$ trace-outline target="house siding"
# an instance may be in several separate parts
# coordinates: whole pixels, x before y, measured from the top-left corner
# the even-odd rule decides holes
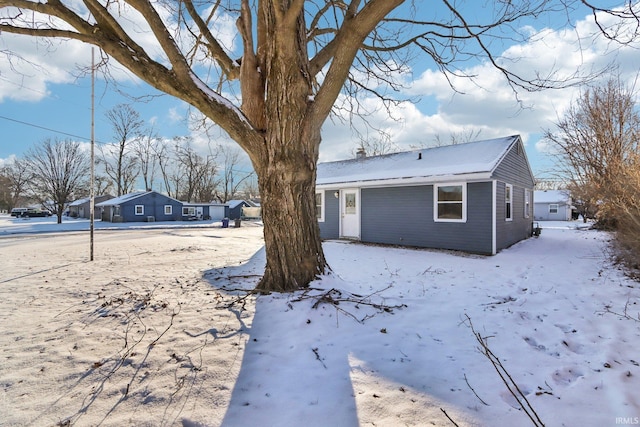
[[[361,240],[365,242],[458,250],[476,253],[488,254],[492,253],[491,238],[492,205],[491,201],[492,183],[468,183],[467,188],[467,219],[466,223],[437,222],[433,220],[433,185],[362,189],[361,194]]]
[[[339,238],[340,226],[339,222],[340,218],[339,209],[339,199],[334,196],[335,190],[328,190],[324,192],[325,198],[324,196],[325,204],[324,221],[319,222],[320,234],[323,239],[335,239]]]
[[[150,193],[133,199],[121,204],[121,215],[124,222],[146,222],[148,217],[153,216],[156,221],[172,221],[177,219],[181,216],[182,203],[173,199],[169,198],[158,193]],[[135,205],[144,205],[144,215],[135,215]],[[165,215],[164,210],[164,205],[172,205],[172,215]]]

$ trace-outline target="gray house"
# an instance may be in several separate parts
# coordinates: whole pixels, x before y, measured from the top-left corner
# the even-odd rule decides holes
[[[74,201],[68,205],[68,211],[70,217],[79,218],[90,218],[90,197],[79,199]],[[113,196],[109,195],[103,195],[94,197],[94,218],[101,218],[103,208],[99,207],[95,208],[97,204],[113,198]]]
[[[569,190],[539,190],[534,193],[535,200],[534,207],[534,218],[537,220],[546,220],[567,221],[572,219],[572,213],[573,209],[572,200]]]
[[[319,163],[316,184],[316,205],[321,237],[325,239],[348,238],[365,242],[457,250],[482,254],[493,254],[531,235],[533,218],[533,196],[534,178],[520,136],[515,136],[371,157],[364,157],[343,161]]]
[[[102,221],[118,222],[173,221],[182,219],[182,209],[183,203],[177,200],[154,191],[144,191],[131,193],[121,196],[96,204],[96,207],[103,208]]]

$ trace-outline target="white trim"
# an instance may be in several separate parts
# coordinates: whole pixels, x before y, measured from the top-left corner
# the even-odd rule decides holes
[[[134,214],[137,215],[144,215],[144,205],[135,205],[134,208]],[[139,208],[141,208],[141,212],[139,214],[138,209]]]
[[[321,216],[317,217],[318,222],[324,222],[325,220],[325,196],[326,192],[324,191],[316,191],[315,193],[316,197],[319,193],[321,197],[320,204],[320,215]],[[317,208],[317,203],[315,205]]]
[[[173,206],[169,204],[170,205],[164,205],[164,215],[172,215],[172,208]],[[170,209],[167,209],[168,208]]]
[[[505,209],[505,221],[513,221],[513,210],[514,202],[513,204],[514,199],[513,194],[513,185],[505,183],[505,195],[504,199],[505,203],[504,207]],[[507,192],[509,196],[509,200],[507,202]],[[507,209],[507,205],[510,207]]]
[[[492,255],[496,255],[497,251],[497,181],[493,179],[492,184]]]
[[[339,232],[340,238],[355,239],[359,240],[361,237],[361,197],[360,188],[352,187],[348,188],[340,189],[339,200],[339,209],[340,215],[339,228]],[[357,235],[352,236],[350,235],[345,235],[343,227],[344,218],[345,214],[345,209],[344,202],[346,193],[350,193],[354,191],[356,198],[356,209],[355,218],[357,221]]]
[[[531,190],[525,187],[524,192],[524,217],[526,218],[530,218],[531,212]]]
[[[453,182],[451,183],[445,183],[433,184],[433,216],[434,222],[446,222],[465,223],[467,220],[467,182]],[[462,219],[444,219],[438,217],[438,207],[439,203],[444,203],[438,201],[438,187],[448,187],[450,186],[461,186],[462,192],[462,198],[461,202],[452,202],[455,203],[462,203]]]
[[[387,179],[358,180],[352,181],[325,181],[319,180],[316,184],[316,189],[354,188],[354,186],[361,188],[376,187],[426,185],[432,185],[444,183],[451,184],[462,182],[471,182],[475,181],[482,182],[491,180],[491,172],[474,173],[455,175],[448,175],[421,177],[411,177]]]

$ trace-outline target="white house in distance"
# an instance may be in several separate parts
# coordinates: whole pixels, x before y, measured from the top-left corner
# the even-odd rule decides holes
[[[569,190],[539,190],[534,192],[534,216],[535,220],[543,220],[568,221],[572,219],[572,212],[573,208],[571,196]]]

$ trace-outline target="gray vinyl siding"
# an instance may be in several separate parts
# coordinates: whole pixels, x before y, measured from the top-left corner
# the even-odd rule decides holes
[[[509,151],[496,168],[493,174],[493,178],[506,182],[515,186],[531,189],[533,192],[534,182],[534,178],[531,173],[524,149],[524,148],[519,141],[518,143],[514,144]]]
[[[498,181],[496,191],[496,241],[497,251],[508,247],[519,241],[527,238],[531,236],[531,228],[533,220],[533,214],[531,211],[528,218],[524,216],[524,196],[525,188],[513,185],[512,204],[512,221],[506,221],[506,212],[505,195],[506,183]],[[529,210],[532,211],[531,205]]]
[[[340,218],[339,211],[339,199],[334,196],[335,190],[324,191],[325,195],[324,199],[325,203],[324,210],[325,208],[324,221],[319,223],[320,233],[322,239],[335,239],[339,238],[339,230],[340,226],[339,222]]]
[[[490,254],[492,250],[491,228],[492,208],[492,183],[471,183],[467,185],[467,223],[434,222],[433,185],[362,189],[361,194],[361,240],[365,242],[458,250],[476,253]]]
[[[147,221],[147,217],[153,216],[156,221],[171,221],[175,220],[181,216],[182,204],[178,201],[157,193],[152,192],[126,202],[121,204],[121,215],[124,222],[142,222]],[[144,215],[135,215],[135,205],[144,205]],[[165,215],[164,210],[164,205],[172,205],[172,215]]]

